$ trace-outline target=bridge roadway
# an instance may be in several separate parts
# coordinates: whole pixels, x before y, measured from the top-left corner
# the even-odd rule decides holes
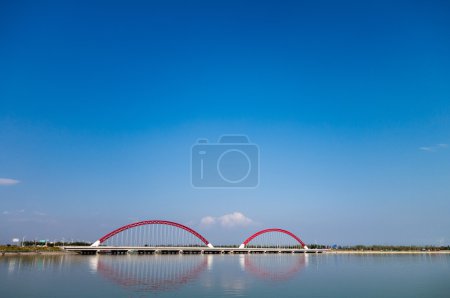
[[[96,247],[88,246],[66,246],[62,248],[66,251],[82,254],[128,254],[126,253],[135,254],[244,254],[283,253],[322,253],[328,251],[328,249],[302,249],[280,248],[248,248],[226,247],[216,247],[212,248],[208,247],[173,247],[169,246],[165,247],[155,247],[145,246],[141,247],[123,246],[100,246]]]

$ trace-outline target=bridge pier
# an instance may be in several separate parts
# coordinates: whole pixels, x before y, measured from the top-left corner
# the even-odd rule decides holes
[[[128,250],[112,250],[109,252],[113,255],[123,255],[128,253]]]
[[[167,255],[172,254],[177,254],[181,255],[186,254],[284,254],[307,253],[320,253],[328,251],[327,249],[310,249],[274,248],[243,248],[241,249],[234,247],[206,248],[208,247],[175,247],[171,246],[167,247],[131,247],[109,246],[87,247],[83,246],[79,247],[69,247],[65,246],[63,250],[76,252],[82,255],[107,254],[115,255],[134,254],[142,255],[143,254],[162,254]]]
[[[84,255],[94,255],[98,252],[96,251],[82,251],[81,254]]]
[[[154,251],[150,250],[138,250],[138,254],[154,254]]]

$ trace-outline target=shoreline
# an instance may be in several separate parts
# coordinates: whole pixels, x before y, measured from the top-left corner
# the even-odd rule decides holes
[[[335,250],[331,251],[328,251],[327,254],[450,254],[450,250],[434,251],[377,251],[363,250],[365,251],[351,250],[348,251],[344,250]]]
[[[412,254],[416,255],[437,254],[450,254],[450,250],[436,251],[368,251],[370,250],[365,251],[349,250],[348,251],[344,250],[335,250],[329,251],[323,253],[324,255],[328,254],[343,255],[347,254],[350,255],[379,255],[402,254]],[[70,255],[80,255],[74,252],[64,251],[0,251],[0,257],[5,256],[39,256],[37,255],[44,256]]]
[[[65,251],[0,251],[0,257],[3,256],[33,256],[40,255],[44,256],[61,255],[76,255],[76,253],[69,252]]]

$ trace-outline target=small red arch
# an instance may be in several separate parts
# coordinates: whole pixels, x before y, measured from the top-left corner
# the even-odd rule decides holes
[[[190,233],[195,236],[200,240],[207,246],[211,246],[211,245],[207,239],[205,238],[200,234],[194,230],[184,225],[174,222],[163,220],[148,220],[144,221],[141,221],[129,224],[121,227],[105,235],[98,240],[99,244],[103,243],[104,242],[115,235],[128,229],[140,226],[147,225],[151,225],[156,224],[172,226],[182,229]]]
[[[254,234],[245,240],[242,245],[243,246],[245,247],[247,244],[255,238],[263,234],[271,232],[277,232],[286,234],[290,236],[298,242],[302,247],[306,247],[305,243],[298,237],[294,234],[289,231],[283,229],[275,228],[271,228],[269,229],[265,229],[258,232]]]

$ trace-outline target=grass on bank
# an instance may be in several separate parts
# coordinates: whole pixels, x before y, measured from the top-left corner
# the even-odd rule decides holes
[[[36,246],[24,246],[26,247],[16,246],[0,245],[0,252],[53,252],[62,250],[58,247],[54,247]]]
[[[352,246],[340,246],[333,248],[340,251],[392,251],[396,252],[409,251],[450,251],[450,246],[416,246],[412,245],[408,246],[403,246],[383,245],[356,245]]]

